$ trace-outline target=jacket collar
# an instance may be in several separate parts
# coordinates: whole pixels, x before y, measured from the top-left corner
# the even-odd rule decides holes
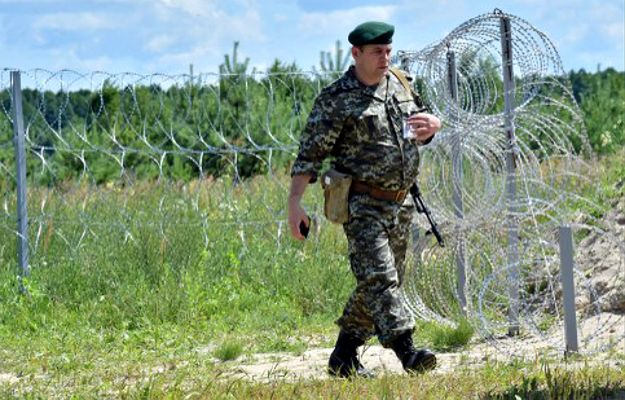
[[[375,98],[380,101],[384,101],[386,97],[387,91],[388,76],[383,77],[378,85],[368,86],[359,81],[356,76],[354,64],[345,72],[345,73],[338,83],[340,88],[347,91],[356,90],[361,91],[363,95]]]

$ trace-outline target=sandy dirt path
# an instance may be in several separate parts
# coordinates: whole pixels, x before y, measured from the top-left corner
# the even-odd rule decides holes
[[[305,379],[321,379],[328,378],[326,363],[333,348],[311,348],[298,355],[291,353],[270,353],[258,354],[223,363],[227,370],[226,376],[264,382],[279,380],[295,381]],[[507,362],[516,356],[532,362],[548,354],[555,362],[565,363],[564,354],[552,345],[563,339],[556,333],[549,344],[543,339],[501,337],[488,342],[477,342],[465,349],[454,352],[437,352],[438,367],[431,373],[443,374],[452,372],[460,368],[479,368],[488,362],[497,361]],[[608,364],[618,367],[624,366],[625,348],[625,315],[617,315],[611,314],[613,325],[611,330],[607,330],[601,335],[593,336],[591,341],[583,342],[589,333],[598,331],[596,325],[605,320],[605,315],[601,318],[593,318],[582,323],[580,351],[586,360],[577,362],[581,367],[586,363]],[[378,374],[404,374],[402,367],[392,350],[383,348],[378,345],[368,345],[361,350],[361,360],[364,365]],[[616,339],[620,341],[615,346],[611,346],[609,351],[598,351],[605,345]],[[574,367],[577,363],[568,361],[567,366]]]

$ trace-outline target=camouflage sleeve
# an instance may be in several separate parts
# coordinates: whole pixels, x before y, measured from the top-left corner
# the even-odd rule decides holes
[[[336,100],[322,94],[315,101],[314,105],[300,139],[299,152],[291,170],[291,176],[307,174],[312,176],[310,183],[314,183],[321,169],[323,160],[329,155],[340,134],[343,124],[343,118],[341,112],[340,107],[336,107]]]

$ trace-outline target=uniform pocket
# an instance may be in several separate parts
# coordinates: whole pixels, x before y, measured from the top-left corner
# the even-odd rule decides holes
[[[365,110],[359,115],[358,119],[356,135],[359,142],[364,143],[392,143],[392,137],[390,134],[385,110],[383,108],[379,109],[369,109]]]

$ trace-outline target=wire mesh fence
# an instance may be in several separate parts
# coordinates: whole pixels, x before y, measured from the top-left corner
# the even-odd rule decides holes
[[[106,250],[99,243],[114,243],[115,254],[140,253],[146,245],[160,250],[145,255],[141,268],[180,263],[217,253],[216,246],[229,247],[228,256],[210,261],[224,267],[254,257],[268,275],[291,257],[285,210],[290,164],[315,96],[337,75],[286,70],[247,74],[149,75],[37,70],[21,71],[27,180],[28,234],[18,232],[18,177],[14,143],[15,103],[8,70],[0,71],[0,162],[2,199],[0,259],[15,266],[17,237],[27,238],[31,267],[44,269],[68,261],[81,268],[109,259],[94,254]],[[416,78],[413,83],[445,125],[431,144],[422,148],[421,190],[448,242],[444,249],[436,246],[421,215],[415,219],[412,256],[405,287],[406,298],[417,318],[452,325],[465,318],[481,336],[504,353],[518,354],[526,350],[504,334],[515,324],[524,341],[553,352],[566,350],[559,228],[564,225],[573,227],[576,318],[581,352],[604,352],[624,342],[625,280],[625,245],[620,228],[595,216],[599,207],[586,194],[596,189],[591,155],[581,115],[570,90],[556,49],[546,36],[524,20],[498,11],[469,20],[438,42],[420,50],[400,50],[394,60]],[[336,228],[323,220],[320,191],[315,186],[305,205],[316,226],[310,255],[320,262],[348,263],[343,255],[328,250],[344,244]],[[508,67],[512,73],[508,81],[503,73]]]

